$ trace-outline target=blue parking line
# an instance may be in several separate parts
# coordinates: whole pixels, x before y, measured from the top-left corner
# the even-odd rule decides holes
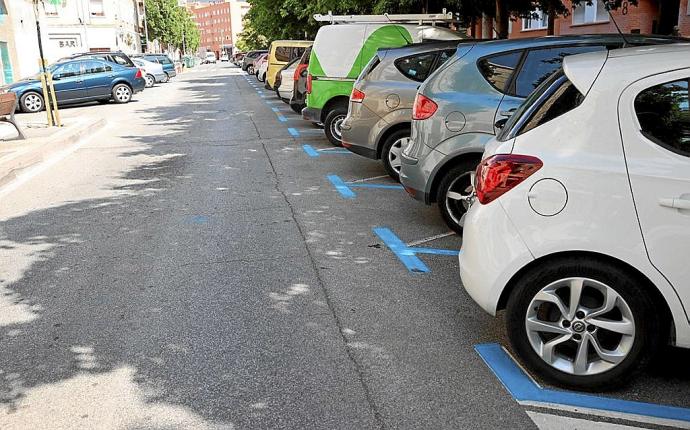
[[[328,179],[335,188],[341,195],[342,197],[350,199],[355,198],[356,194],[350,189],[348,185],[344,182],[336,175],[331,174],[327,176]]]
[[[294,137],[299,137],[300,133],[297,130],[297,129],[291,127],[287,129],[289,134],[293,136]]]
[[[303,144],[302,147],[305,153],[311,157],[319,157],[320,155],[312,146],[307,144]]]
[[[412,247],[408,246],[393,233],[390,229],[383,227],[378,227],[373,229],[374,232],[384,243],[398,258],[410,272],[421,273],[427,273],[431,271],[416,254],[431,254],[455,256],[459,255],[459,251],[455,250],[441,249],[418,247]]]
[[[475,349],[510,394],[517,402],[534,402],[600,410],[663,419],[690,422],[690,409],[672,406],[625,400],[593,395],[542,388],[529,377],[506,352],[500,344],[475,344]]]
[[[305,144],[301,146],[307,155],[315,158],[320,156],[320,153],[333,154],[353,154],[349,150],[342,148],[337,148],[315,149],[312,145]]]

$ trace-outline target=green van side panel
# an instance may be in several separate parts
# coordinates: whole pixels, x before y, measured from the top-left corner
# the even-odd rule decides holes
[[[322,109],[329,100],[337,96],[345,96],[349,98],[353,87],[354,81],[359,75],[362,69],[376,53],[379,48],[393,48],[405,46],[413,42],[412,36],[405,27],[396,25],[385,25],[375,30],[367,39],[363,45],[347,77],[353,81],[318,79],[312,80],[312,92],[306,96],[306,105],[311,108]],[[315,50],[311,51],[308,73],[316,77],[324,77],[325,73],[320,64]]]
[[[367,64],[380,48],[395,48],[405,46],[414,42],[409,32],[405,27],[396,25],[386,25],[375,30],[366,40],[352,68],[347,77],[356,79],[359,75],[363,67]]]
[[[312,93],[307,95],[307,99],[306,102],[308,107],[322,109],[328,101],[337,96],[344,96],[349,98],[355,81],[328,80],[320,79],[316,79],[312,81]]]

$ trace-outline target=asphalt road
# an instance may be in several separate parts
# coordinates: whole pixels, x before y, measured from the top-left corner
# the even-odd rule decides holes
[[[462,290],[455,257],[432,255],[422,257],[430,273],[410,273],[371,230],[387,226],[406,244],[449,232],[434,209],[413,201],[402,190],[358,188],[354,199],[344,199],[325,177],[335,173],[345,181],[368,179],[367,183],[390,184],[381,165],[350,154],[320,151],[318,157],[308,157],[301,145],[330,149],[322,133],[292,113],[269,92],[259,93],[236,68],[223,64],[199,67],[167,84],[144,91],[132,104],[65,108],[65,115],[105,115],[110,122],[106,129],[0,192],[0,429],[116,428],[357,429],[534,428],[536,423],[502,386],[473,348],[480,342],[506,343],[502,320],[485,315]],[[610,396],[689,407],[687,353],[670,349],[660,364],[629,387]],[[434,248],[460,249],[460,237],[448,236],[423,243]],[[591,420],[613,425],[610,418],[587,416],[586,426],[594,428]]]

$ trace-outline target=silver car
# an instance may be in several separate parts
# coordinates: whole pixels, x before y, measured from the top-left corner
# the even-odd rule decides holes
[[[500,129],[515,110],[534,89],[561,65],[564,56],[627,46],[678,42],[683,39],[632,35],[625,35],[625,41],[618,35],[606,34],[492,41],[459,45],[457,52],[420,87],[414,105],[411,137],[401,154],[402,165],[400,180],[406,191],[415,198],[428,204],[437,203],[445,222],[456,232],[461,233],[472,192],[472,176],[481,158],[485,145]]]
[[[347,116],[342,125],[342,145],[354,153],[373,159],[381,159],[386,170],[393,179],[398,180],[401,165],[400,156],[401,148],[409,140],[410,134],[412,107],[417,90],[422,82],[443,63],[454,55],[459,41],[450,41],[415,44],[400,48],[380,49],[363,71],[354,85]]]

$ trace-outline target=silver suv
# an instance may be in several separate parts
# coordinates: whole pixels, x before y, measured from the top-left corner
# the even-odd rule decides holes
[[[409,140],[413,102],[418,88],[425,79],[455,53],[459,41],[438,42],[414,44],[405,47],[379,50],[362,72],[354,85],[349,104],[348,114],[342,124],[342,145],[354,153],[373,159],[381,159],[386,170],[393,179],[398,180],[401,163],[400,154],[402,146]]]
[[[444,220],[456,232],[461,233],[472,190],[472,176],[484,150],[484,146],[500,129],[515,110],[532,91],[561,65],[563,57],[574,54],[617,48],[627,45],[645,45],[688,41],[680,38],[653,37],[638,35],[625,35],[625,42],[619,34],[552,37],[493,41],[458,45],[457,53],[432,75],[420,88],[414,103],[411,138],[401,153],[400,181],[410,195],[428,204],[437,203]]]

